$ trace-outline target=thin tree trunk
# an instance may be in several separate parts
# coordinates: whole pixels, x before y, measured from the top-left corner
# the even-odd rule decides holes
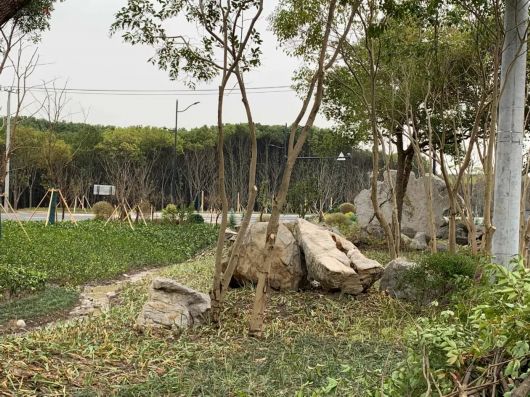
[[[328,49],[331,28],[335,14],[337,0],[330,0],[325,28],[318,63],[318,68],[309,85],[308,92],[301,109],[295,121],[291,127],[289,138],[287,160],[278,194],[273,198],[272,213],[267,228],[263,262],[263,267],[258,270],[258,282],[254,304],[249,325],[249,335],[259,337],[263,334],[264,314],[268,289],[268,279],[274,256],[273,252],[279,225],[280,214],[285,204],[293,168],[318,113],[323,97],[325,72],[334,62],[353,21],[353,10],[346,30],[338,43],[334,54],[325,65],[326,54]],[[316,90],[312,106],[304,126],[298,135],[298,127],[308,108],[316,85]],[[354,11],[359,6],[360,0],[353,5]]]
[[[250,223],[257,195],[256,178],[257,156],[257,142],[256,131],[243,77],[240,68],[237,66],[235,70],[235,74],[237,78],[242,97],[242,101],[244,105],[247,117],[249,129],[251,145],[251,157],[249,170],[248,189],[248,199],[246,211],[240,226],[240,228],[232,249],[227,266],[220,281],[222,285],[218,288],[220,291],[219,301],[215,309],[218,312],[212,312],[212,319],[219,322],[220,316],[220,310],[231,279],[237,265],[237,255]]]

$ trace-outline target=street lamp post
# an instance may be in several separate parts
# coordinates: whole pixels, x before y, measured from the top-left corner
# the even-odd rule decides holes
[[[201,102],[195,102],[191,104],[183,110],[179,110],[179,103],[177,98],[176,102],[175,115],[174,143],[174,146],[172,168],[171,190],[172,200],[173,203],[176,203],[176,171],[177,149],[177,142],[178,120],[178,114],[186,111],[193,106],[198,104]]]

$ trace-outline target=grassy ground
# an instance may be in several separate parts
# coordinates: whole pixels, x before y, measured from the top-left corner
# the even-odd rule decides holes
[[[213,227],[203,224],[190,225],[138,224],[133,231],[126,223],[110,223],[105,226],[103,222],[85,221],[78,224],[63,223],[46,227],[42,222],[29,222],[24,225],[31,239],[29,242],[21,228],[14,222],[3,222],[3,237],[0,241],[0,263],[30,268],[45,272],[51,281],[63,285],[78,285],[91,281],[106,280],[136,269],[174,264],[188,259],[204,248],[208,247],[216,240],[216,232]]]
[[[43,290],[31,295],[18,299],[0,303],[0,332],[2,332],[2,324],[6,324],[11,320],[24,319],[29,327],[42,324],[61,317],[67,314],[68,309],[73,307],[77,303],[79,294],[76,290],[62,287],[50,286]]]
[[[265,339],[257,340],[247,337],[246,330],[253,294],[252,288],[232,290],[227,294],[227,303],[221,328],[217,329],[207,325],[176,335],[167,333],[143,334],[133,330],[134,321],[146,299],[147,281],[130,286],[121,294],[122,304],[100,317],[84,322],[31,332],[23,336],[0,337],[0,394],[16,395],[141,396],[293,396],[320,395],[361,396],[378,387],[382,376],[386,376],[402,353],[401,339],[405,328],[413,321],[403,306],[375,292],[357,298],[312,292],[271,293],[268,306]],[[213,256],[208,256],[203,259],[168,268],[165,274],[200,291],[208,291],[213,265]]]
[[[1,300],[2,284],[0,279],[0,333],[5,332],[9,325],[9,320],[24,319],[29,326],[35,326],[63,316],[77,303],[78,293],[73,287],[89,282],[101,282],[141,268],[156,267],[178,263],[188,259],[213,243],[216,238],[216,229],[208,225],[184,225],[180,226],[159,224],[137,225],[133,232],[127,224],[111,223],[106,226],[101,222],[87,221],[75,226],[67,223],[46,227],[43,223],[35,222],[26,223],[25,227],[32,241],[27,239],[22,230],[15,222],[3,222],[3,237],[0,241],[0,263],[9,267],[18,267],[42,271],[48,276],[48,281],[57,284],[28,296],[22,284],[22,298],[16,296],[6,302]]]

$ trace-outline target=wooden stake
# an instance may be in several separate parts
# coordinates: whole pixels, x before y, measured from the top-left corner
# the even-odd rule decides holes
[[[44,201],[48,195],[49,191],[50,190],[48,190],[43,197],[33,212],[29,219],[29,221],[31,221],[33,217]]]
[[[58,193],[59,193],[61,200],[62,198],[63,203],[67,210],[71,218],[71,220],[76,226],[77,224],[77,220],[76,222],[75,218],[70,210],[68,205],[63,195],[61,190],[59,189],[58,188]]]
[[[116,212],[119,207],[117,206],[116,206],[113,211],[109,218],[107,220],[105,224],[105,227],[113,217],[114,216]]]
[[[9,201],[7,201],[8,205],[8,206],[13,213],[16,221],[22,229],[29,241],[31,241],[31,239],[28,234],[21,221],[13,207],[11,205]],[[6,214],[7,214],[5,207],[0,204],[0,208],[3,209]],[[0,197],[3,197],[3,193],[1,196]]]

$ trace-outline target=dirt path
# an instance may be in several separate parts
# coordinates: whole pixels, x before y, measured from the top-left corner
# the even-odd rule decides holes
[[[94,286],[90,285],[84,286],[80,296],[80,302],[69,314],[69,319],[74,319],[93,316],[100,314],[106,311],[115,303],[119,293],[128,284],[140,282],[146,278],[160,273],[165,268],[155,268],[130,275],[126,274],[123,275],[124,279],[112,283]]]

